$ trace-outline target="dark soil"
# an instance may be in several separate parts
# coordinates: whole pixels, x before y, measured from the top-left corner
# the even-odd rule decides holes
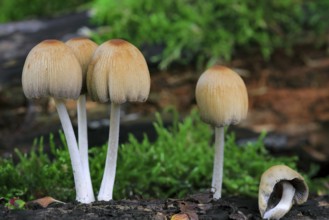
[[[26,210],[7,210],[0,206],[0,219],[22,220],[55,220],[59,219],[78,220],[115,219],[145,219],[166,220],[175,214],[180,213],[184,213],[192,220],[209,220],[213,219],[220,220],[248,220],[246,219],[254,220],[261,219],[258,210],[257,199],[240,197],[228,197],[215,201],[211,200],[209,194],[198,194],[182,200],[173,199],[161,200],[125,200],[105,202],[96,202],[87,205],[85,204],[71,203],[65,204],[53,203],[47,208],[43,208],[35,204],[29,204],[30,208]],[[329,213],[329,195],[321,197],[310,199],[303,205],[295,206],[292,209],[283,219],[289,220],[301,220],[312,219],[323,220],[328,219]]]
[[[279,51],[275,52],[270,62],[264,62],[259,54],[252,55],[237,54],[232,61],[226,64],[242,74],[249,92],[250,109],[248,118],[237,127],[232,127],[237,133],[238,141],[246,141],[257,137],[260,131],[267,130],[269,134],[265,144],[273,154],[284,155],[298,155],[301,159],[300,168],[306,170],[312,162],[321,166],[317,176],[324,177],[329,176],[329,59],[326,46],[316,49],[311,44],[296,47],[292,56]],[[87,13],[83,12],[49,20],[37,20],[0,25],[0,156],[6,157],[11,155],[15,147],[19,147],[21,151],[29,151],[34,138],[43,135],[47,136],[51,131],[55,134],[61,128],[53,103],[46,99],[35,101],[27,100],[23,95],[20,81],[22,66],[29,50],[43,39],[52,38],[66,40],[75,35],[81,27],[92,27],[88,20]],[[174,213],[187,213],[191,219],[260,219],[256,199],[237,197],[225,197],[218,201],[209,200],[209,195],[202,194],[182,200],[173,199],[161,200],[146,200],[142,199],[101,202],[85,205],[76,203],[60,204],[53,204],[46,208],[31,205],[25,210],[8,210],[0,202],[0,219],[142,219],[169,219]],[[201,72],[192,68],[176,67],[167,71],[151,70],[152,85],[149,100],[142,104],[130,104],[123,107],[123,118],[121,128],[121,143],[125,141],[129,132],[141,137],[144,132],[153,137],[152,122],[154,112],[160,111],[169,106],[175,106],[182,115],[187,114],[195,105],[194,91],[196,82]],[[108,106],[88,101],[87,105],[89,121],[90,144],[93,146],[105,143],[108,133]],[[320,197],[311,197],[305,204],[293,207],[284,219],[329,219],[329,195]],[[75,103],[70,101],[66,104],[73,119],[76,115]]]

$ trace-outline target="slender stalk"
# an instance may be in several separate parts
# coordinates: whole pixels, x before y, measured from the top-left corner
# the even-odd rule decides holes
[[[77,102],[78,122],[78,140],[79,150],[82,166],[84,176],[87,182],[88,188],[85,190],[88,190],[88,193],[91,197],[92,202],[96,200],[95,199],[93,191],[91,179],[90,172],[88,156],[88,140],[87,123],[86,102],[86,95],[82,94],[79,98]]]
[[[295,193],[295,189],[292,184],[291,184],[288,182],[282,182],[283,191],[282,192],[282,196],[280,202],[273,208],[265,212],[263,218],[266,219],[279,219],[283,217],[291,208],[293,204],[293,200]]]
[[[76,200],[82,203],[88,203],[92,202],[92,197],[88,193],[86,180],[85,180],[80,157],[77,143],[73,128],[66,108],[65,105],[62,100],[56,99],[55,100],[56,106],[66,139],[71,160],[76,191]]]
[[[221,198],[222,187],[223,171],[224,151],[224,127],[216,127],[215,130],[215,153],[213,170],[212,183],[212,191],[214,192],[213,199],[217,199]]]
[[[108,201],[113,199],[113,188],[115,179],[116,171],[117,158],[118,146],[119,133],[120,119],[120,104],[111,103],[110,129],[109,134],[109,139],[107,155],[106,160],[105,168],[101,185],[98,197],[98,200]]]

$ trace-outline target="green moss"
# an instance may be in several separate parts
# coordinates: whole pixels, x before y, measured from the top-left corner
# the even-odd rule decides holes
[[[121,144],[119,151],[114,194],[114,199],[120,199],[135,195],[139,195],[145,198],[154,198],[183,197],[190,193],[209,190],[211,185],[213,157],[213,129],[200,120],[198,112],[194,111],[182,121],[178,121],[177,113],[172,127],[166,129],[159,114],[154,125],[158,138],[153,142],[149,141],[146,133],[143,140],[139,141],[131,134],[128,143]],[[52,134],[50,138],[52,160],[44,151],[42,138],[35,142],[33,150],[26,154],[16,151],[20,161],[15,165],[12,160],[0,159],[0,195],[6,198],[18,196],[24,199],[30,199],[45,196],[52,196],[57,199],[65,201],[73,201],[75,197],[74,185],[70,159],[63,134],[61,134],[63,146],[55,146]],[[270,166],[278,164],[285,164],[296,170],[297,157],[274,157],[264,148],[263,140],[266,134],[262,134],[256,142],[248,143],[244,146],[237,146],[234,133],[226,134],[224,169],[223,195],[240,195],[257,196],[260,176]],[[106,155],[107,143],[100,147],[94,147],[90,149],[90,166],[94,189],[96,194],[99,188],[103,173]],[[324,179],[317,181],[309,181],[310,177],[316,172],[316,166],[313,173],[305,174],[313,193],[329,193],[324,184],[329,179]]]

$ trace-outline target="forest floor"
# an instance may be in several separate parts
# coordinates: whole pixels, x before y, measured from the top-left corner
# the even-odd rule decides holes
[[[9,210],[0,205],[0,218],[14,220],[57,220],[61,219],[76,220],[84,220],[117,219],[123,220],[134,219],[139,219],[168,220],[174,215],[180,215],[182,220],[256,220],[261,219],[258,209],[257,203],[257,199],[253,198],[240,197],[225,197],[216,201],[212,200],[210,194],[196,194],[184,199],[148,200],[139,199],[112,201],[108,202],[95,202],[91,204],[67,203],[68,204],[52,203],[47,207],[43,207],[38,203],[29,202],[28,207],[30,208],[23,210]],[[290,220],[307,220],[311,219],[322,220],[328,219],[329,213],[329,195],[309,199],[305,204],[295,206],[281,219]]]

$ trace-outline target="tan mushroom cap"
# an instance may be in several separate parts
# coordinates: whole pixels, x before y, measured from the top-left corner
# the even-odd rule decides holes
[[[301,204],[307,201],[308,196],[309,192],[308,187],[304,179],[300,174],[289,167],[285,165],[275,165],[270,168],[263,173],[261,177],[259,189],[259,193],[258,202],[260,212],[262,217],[268,208],[273,208],[274,204],[270,204],[271,202],[270,198],[272,194],[276,189],[275,186],[282,181],[288,181],[296,189],[295,194],[293,199],[295,204]]]
[[[150,89],[150,76],[147,64],[143,55],[135,46],[128,42],[120,39],[114,39],[103,43],[96,50],[89,66],[87,76],[87,85],[88,91],[92,99],[96,101],[105,102],[110,101],[117,104],[121,104],[127,101],[133,101],[144,102],[148,97]]]
[[[238,123],[247,116],[248,106],[248,96],[246,87],[241,77],[229,68],[223,66],[215,65],[204,72],[199,79],[196,86],[196,100],[200,113],[202,119],[207,123],[219,127],[231,124],[236,124]]]
[[[29,98],[38,98],[51,96],[60,99],[77,99],[80,94],[82,83],[82,77],[80,64],[70,48],[62,42],[55,40],[45,40],[35,46],[29,53],[27,57],[23,68],[22,79],[23,93]]]
[[[93,54],[98,46],[96,43],[91,40],[87,38],[81,37],[77,37],[69,40],[65,43],[67,45],[72,49],[80,64],[82,69],[83,80],[82,89],[81,93],[86,93],[87,91],[86,80],[86,76],[89,64]]]

